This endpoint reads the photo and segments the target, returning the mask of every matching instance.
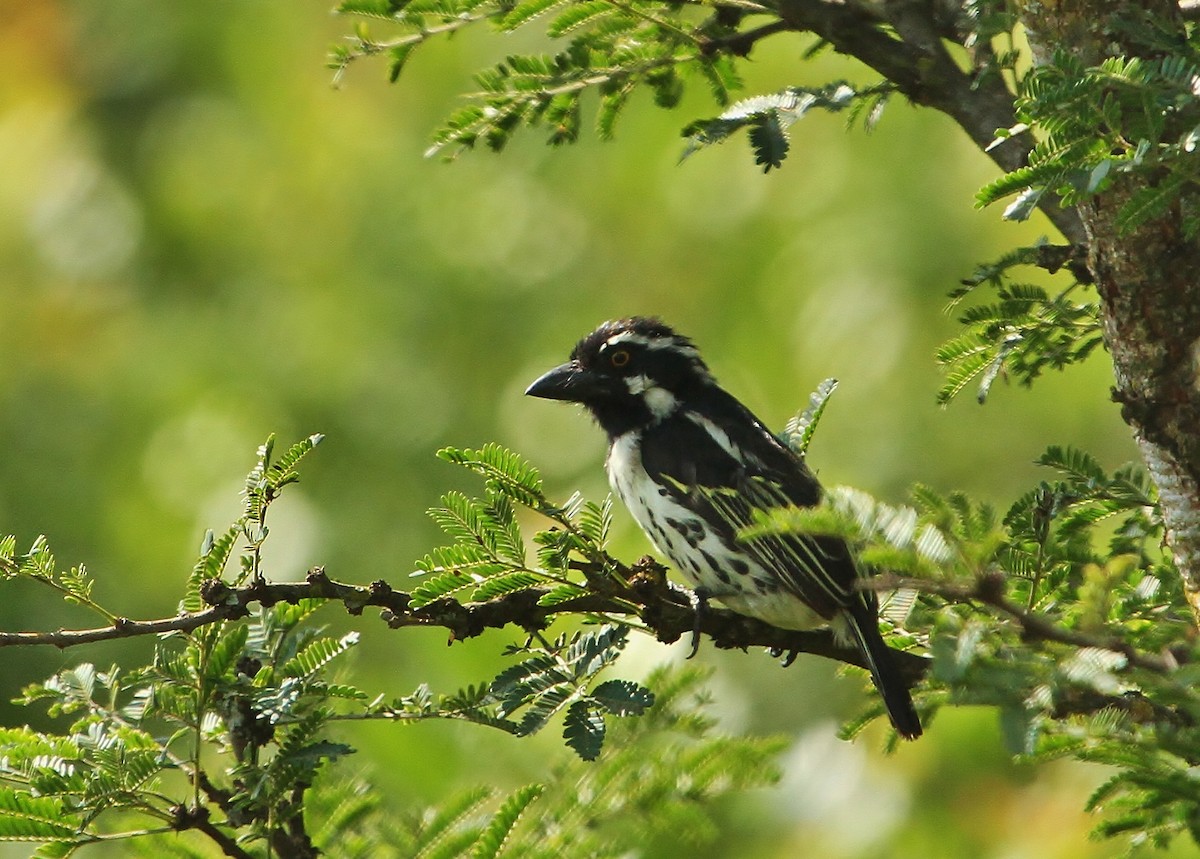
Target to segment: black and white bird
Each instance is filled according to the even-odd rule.
[[[837,537],[794,535],[738,540],[738,530],[754,522],[754,510],[819,504],[822,488],[803,460],[780,441],[745,406],[718,385],[692,342],[656,319],[637,317],[604,323],[577,344],[568,361],[541,376],[526,389],[526,395],[582,403],[608,435],[607,475],[615,492],[656,547],[693,585],[700,600],[717,599],[734,611],[785,629],[806,630],[828,624],[839,641],[861,648],[895,729],[904,738],[916,739],[923,731],[909,692],[878,629],[878,607],[875,592],[855,586],[861,574],[847,544]]]

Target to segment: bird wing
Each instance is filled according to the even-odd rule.
[[[812,506],[820,502],[821,486],[803,461],[776,439],[745,407],[732,398],[705,410],[681,410],[644,434],[641,447],[642,462],[649,475],[681,504],[692,510],[733,545],[740,530],[755,523],[755,511],[788,506]],[[785,587],[824,617],[830,618],[840,609],[846,608],[866,593],[855,588],[858,571],[848,547],[841,538],[803,535],[769,535],[741,543],[749,553]]]

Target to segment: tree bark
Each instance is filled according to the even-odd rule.
[[[1098,289],[1105,340],[1113,361],[1115,381],[1113,397],[1120,405],[1159,493],[1167,545],[1173,554],[1194,617],[1200,622],[1200,331],[1200,242],[1183,234],[1179,206],[1123,235],[1117,225],[1117,215],[1147,178],[1125,174],[1115,178],[1111,187],[1078,208],[1087,237],[1088,264]],[[1046,63],[1051,49],[1068,51],[1089,67],[1116,55],[1156,59],[1155,51],[1133,41],[1140,28],[1119,25],[1135,17],[1184,31],[1178,5],[1162,0],[1131,3],[1126,0],[1029,0],[1020,11],[1034,50],[1035,62]]]

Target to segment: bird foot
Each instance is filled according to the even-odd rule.
[[[771,647],[768,651],[772,658],[782,658],[781,666],[785,668],[790,667],[794,662],[801,651],[798,649],[787,649],[780,647]]]

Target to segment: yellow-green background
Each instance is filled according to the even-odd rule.
[[[27,543],[46,532],[64,565],[87,563],[109,608],[135,618],[171,615],[205,529],[227,526],[255,448],[272,431],[285,443],[317,430],[328,438],[273,513],[268,575],[293,579],[318,562],[338,579],[408,586],[412,562],[439,539],[423,512],[445,489],[475,484],[432,456],[437,447],[499,441],[531,457],[555,494],[604,494],[602,435],[572,408],[522,398],[522,388],[603,318],[656,313],[696,339],[720,379],[772,425],[780,427],[823,377],[842,380],[810,455],[824,482],[852,484],[897,503],[913,481],[972,492],[1003,507],[1040,476],[1031,462],[1049,443],[1076,443],[1115,467],[1135,454],[1109,397],[1105,357],[1025,390],[999,385],[990,404],[936,408],[935,346],[957,331],[944,297],[975,265],[1046,231],[1043,222],[1015,226],[973,206],[973,193],[996,172],[948,121],[896,100],[873,135],[844,131],[842,117],[811,116],[795,127],[785,169],[764,176],[740,138],[679,163],[682,125],[715,112],[701,81],[673,113],[635,97],[612,142],[553,149],[527,131],[500,157],[477,152],[450,166],[421,157],[431,131],[471,86],[469,72],[538,43],[529,37],[470,32],[417,53],[399,86],[386,85],[382,62],[357,67],[334,89],[324,53],[352,24],[330,16],[327,2],[55,2],[0,4],[0,529]],[[719,654],[706,647],[699,658],[720,668],[712,687],[724,728],[794,735],[782,785],[726,804],[714,857],[1085,857],[1114,855],[1118,845],[1088,843],[1082,804],[1103,773],[1080,766],[1014,767],[1001,749],[993,712],[944,711],[921,741],[884,758],[881,728],[848,745],[832,738],[837,718],[853,712],[865,685],[812,658],[783,671],[763,653]],[[400,806],[433,801],[457,786],[483,781],[507,788],[538,777],[563,748],[555,736],[521,742],[471,725],[349,727],[359,766]],[[368,615],[352,666],[360,686],[398,696],[423,680],[446,691],[494,672],[509,630],[447,649],[444,631],[391,632]],[[775,38],[744,66],[751,93],[843,76],[870,83],[872,74],[832,57],[801,65],[804,39]],[[146,643],[64,653],[6,651],[0,664],[0,697],[77,660],[136,659]],[[7,584],[0,600],[0,628],[38,630],[93,621],[29,587]],[[627,677],[681,653],[639,641],[622,669]],[[621,511],[614,550],[631,559],[649,548]],[[30,716],[4,704],[5,722]]]

